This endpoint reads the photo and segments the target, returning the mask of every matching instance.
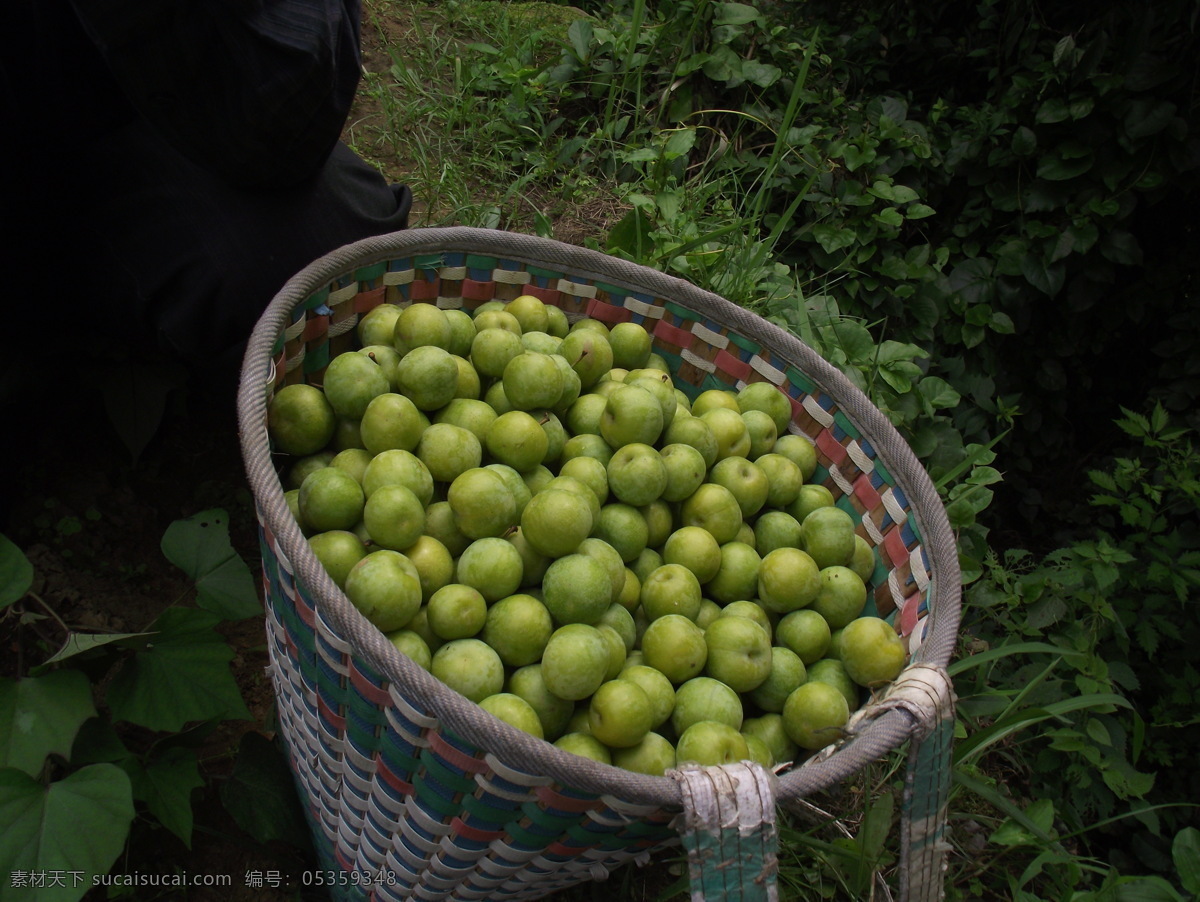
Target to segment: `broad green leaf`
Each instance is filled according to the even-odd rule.
[[[933,409],[944,409],[956,407],[961,399],[959,392],[952,387],[946,380],[936,376],[925,376],[919,383],[919,390],[926,403]]]
[[[173,608],[164,611],[151,627],[161,635],[123,663],[114,676],[107,693],[107,700],[115,720],[132,722],[153,730],[176,732],[189,722],[214,718],[245,719],[251,718],[228,666],[234,655],[233,649],[213,628],[221,619],[214,614],[197,610]]]
[[[172,523],[164,534],[160,545],[166,558],[195,580],[198,592],[197,605],[229,619],[241,619],[261,613],[255,582],[249,568],[233,548],[229,538],[228,515],[224,510],[212,509]]]
[[[1058,155],[1051,155],[1043,158],[1039,163],[1037,170],[1037,177],[1051,181],[1064,181],[1079,176],[1091,169],[1093,162],[1091,156],[1068,158]]]
[[[1129,137],[1136,139],[1148,137],[1163,131],[1176,115],[1176,106],[1168,101],[1148,98],[1132,100],[1124,119],[1124,127]]]
[[[145,803],[149,812],[157,818],[161,824],[177,836],[189,849],[193,825],[192,791],[205,784],[199,773],[196,751],[176,746],[169,749],[144,764],[138,761],[127,761],[126,768],[130,778],[134,798]]]
[[[239,826],[258,842],[281,840],[303,848],[310,841],[300,801],[288,763],[279,748],[259,732],[249,731],[242,736],[233,772],[220,788],[221,801]]]
[[[766,88],[777,82],[782,76],[782,70],[773,65],[765,64],[755,60],[746,60],[742,66],[742,75],[745,80],[759,87]]]
[[[53,656],[46,660],[46,664],[59,662],[109,644],[130,644],[129,640],[146,638],[155,635],[149,632],[140,633],[117,633],[101,634],[73,633],[69,634],[63,645]]]
[[[671,132],[664,147],[669,155],[680,156],[688,153],[694,148],[696,140],[696,130],[692,128],[681,128]]]
[[[840,228],[831,224],[819,224],[812,227],[812,235],[827,253],[832,253],[843,248],[849,247],[856,243],[857,235],[853,230],[846,228]]]
[[[103,763],[88,766],[46,786],[14,768],[0,769],[0,821],[5,827],[0,833],[0,873],[4,874],[3,898],[25,902],[77,902],[91,886],[93,876],[107,873],[123,849],[134,812],[129,777],[117,766]],[[40,887],[12,886],[15,873],[43,874],[64,872],[64,884]]]
[[[64,669],[18,680],[0,680],[0,767],[14,767],[34,777],[41,772],[46,757],[52,753],[68,758],[76,734],[83,723],[96,715],[91,685],[80,671]]]
[[[1122,877],[1115,881],[1116,891],[1114,898],[1122,902],[1189,902],[1188,897],[1181,896],[1164,878],[1153,876]]]
[[[588,59],[593,36],[593,30],[589,21],[584,18],[576,18],[568,28],[568,38],[577,57],[582,60]]]
[[[1200,830],[1194,827],[1187,827],[1176,834],[1172,846],[1172,858],[1183,888],[1194,895],[1200,896]]]
[[[607,240],[609,250],[622,250],[632,259],[636,261],[644,259],[649,254],[652,245],[650,234],[653,228],[653,222],[641,209],[633,208],[609,232]]]
[[[1014,153],[1020,156],[1027,156],[1033,153],[1037,146],[1037,141],[1036,132],[1027,126],[1020,126],[1014,133],[1011,146]]]
[[[1070,110],[1066,101],[1060,98],[1051,98],[1042,104],[1035,115],[1035,123],[1040,124],[1050,124],[1064,121],[1070,117]]]
[[[1141,248],[1136,237],[1130,232],[1123,230],[1112,230],[1101,239],[1100,248],[1102,255],[1107,259],[1116,263],[1130,265],[1140,265],[1143,256]]]
[[[1056,296],[1063,286],[1065,279],[1065,270],[1061,264],[1046,265],[1040,260],[1030,255],[1023,258],[1021,267],[1023,275],[1029,283],[1043,293],[1051,297]]]
[[[33,567],[21,549],[5,536],[0,533],[0,609],[6,608],[25,596],[31,588],[33,580]]]
[[[733,2],[718,3],[713,18],[713,25],[743,25],[756,21],[761,15],[754,6]]]

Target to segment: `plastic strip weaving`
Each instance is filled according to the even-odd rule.
[[[311,264],[287,283],[262,316],[247,347],[238,399],[242,450],[259,517],[270,667],[281,727],[322,865],[361,877],[331,888],[342,899],[535,899],[680,844],[682,830],[691,850],[721,849],[703,838],[687,793],[675,778],[643,776],[579,758],[494,719],[403,656],[357,612],[316,561],[288,509],[265,431],[268,397],[286,383],[319,381],[333,356],[355,347],[355,323],[382,302],[470,309],[530,293],[576,317],[644,324],[678,385],[691,398],[710,388],[738,389],[752,381],[769,381],[793,403],[791,431],[813,442],[820,466],[813,478],[826,486],[879,554],[869,600],[875,612],[892,620],[909,645],[910,665],[945,667],[955,646],[961,600],[957,550],[937,493],[915,457],[884,416],[843,376],[798,340],[752,314],[679,279],[590,251],[528,236],[488,230],[454,228],[411,230],[351,244]],[[764,783],[765,804],[787,804],[831,786],[921,733],[912,746],[900,892],[911,899],[937,899],[944,851],[944,781],[953,705],[951,695],[927,718],[918,706],[892,704],[866,714],[845,741]],[[758,851],[764,897],[772,897],[773,833],[764,840],[739,839]],[[714,883],[694,874],[693,890]],[[774,819],[762,816],[762,830],[774,831]]]

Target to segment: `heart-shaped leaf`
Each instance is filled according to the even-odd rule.
[[[255,582],[247,565],[235,551],[229,539],[228,514],[222,509],[212,509],[172,523],[165,532],[161,544],[162,551],[168,560],[195,580],[198,592],[197,605],[228,619],[241,619],[262,613]]]
[[[90,684],[83,674],[74,670],[61,670],[18,680],[0,680],[0,766],[14,767],[32,776],[39,774],[48,755],[69,756],[76,733],[85,721],[96,715]]]
[[[4,898],[16,902],[77,902],[91,886],[95,875],[107,873],[123,849],[134,811],[129,778],[118,766],[103,763],[88,766],[47,786],[14,768],[0,768],[0,821],[5,827],[0,833],[0,873],[5,874]],[[47,879],[21,881],[18,875],[36,876],[45,875]]]

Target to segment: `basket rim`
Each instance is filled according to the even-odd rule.
[[[517,761],[565,785],[632,803],[679,811],[683,807],[679,786],[673,778],[642,775],[573,755],[489,715],[398,651],[349,601],[317,561],[288,508],[270,450],[266,424],[268,388],[274,376],[274,347],[298,304],[332,280],[389,258],[441,253],[476,253],[563,271],[659,297],[668,297],[744,335],[749,328],[756,341],[795,364],[838,404],[840,410],[870,441],[909,501],[930,566],[930,620],[926,638],[905,668],[920,662],[945,668],[954,650],[961,613],[961,580],[956,546],[942,502],[925,469],[891,423],[848,378],[792,334],[721,297],[674,276],[592,250],[527,234],[462,226],[406,229],[349,243],[315,260],[288,280],[266,307],[253,329],[244,353],[237,398],[238,426],[243,462],[262,518],[302,582],[311,589],[325,619],[377,670],[401,691],[415,695],[453,733],[502,760]],[[851,740],[776,777],[781,803],[833,785],[902,744],[912,733],[916,722],[909,712],[894,707],[863,721]]]

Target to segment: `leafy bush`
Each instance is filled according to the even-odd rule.
[[[230,545],[225,511],[211,510],[172,524],[163,537],[162,553],[195,582],[195,605],[170,604],[142,631],[126,633],[72,631],[34,590],[34,570],[22,550],[0,535],[0,606],[15,648],[43,644],[35,634],[22,634],[33,621],[50,620],[66,633],[62,643],[34,663],[18,655],[16,675],[0,678],[0,805],[11,817],[0,840],[0,865],[14,898],[34,898],[47,873],[67,875],[57,898],[79,898],[118,861],[138,823],[156,824],[190,848],[193,831],[193,793],[207,782],[198,751],[223,722],[252,719],[228,664],[236,652],[218,631],[219,624],[262,614],[251,571]],[[294,791],[282,760],[264,737],[252,732],[245,734],[237,762],[221,793],[229,812],[257,839],[284,838],[303,846],[306,836]],[[273,794],[262,791],[278,773],[286,775]]]
[[[1170,873],[1172,837],[1200,822],[1200,790],[1191,762],[1200,733],[1194,702],[1200,683],[1190,644],[1199,624],[1195,604],[1200,581],[1200,455],[1188,430],[1172,426],[1163,407],[1156,405],[1149,417],[1127,410],[1117,424],[1136,442],[1136,456],[1122,457],[1088,475],[1098,491],[1091,500],[1099,524],[1095,533],[1040,558],[1019,549],[989,556],[985,576],[970,590],[965,642],[981,644],[957,667],[974,672],[958,681],[964,737],[955,751],[960,763],[976,760],[983,747],[991,746],[988,772],[1000,767],[1020,778],[1014,783],[1028,799],[1040,799],[1073,836],[1092,830],[1087,847],[1118,869]],[[1018,744],[1009,739],[1039,720],[1045,725]]]

